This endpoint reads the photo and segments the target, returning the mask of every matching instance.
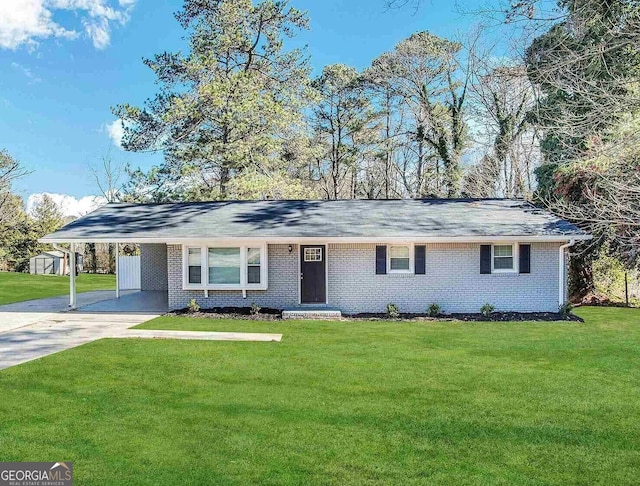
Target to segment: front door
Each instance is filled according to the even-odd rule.
[[[301,245],[300,250],[300,266],[301,272],[300,276],[301,282],[301,303],[306,304],[322,304],[326,303],[326,249],[325,245]]]

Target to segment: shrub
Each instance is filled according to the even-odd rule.
[[[200,310],[200,306],[197,303],[195,299],[191,299],[188,305],[188,311],[191,313],[195,313],[199,311]]]
[[[261,307],[255,302],[251,304],[251,308],[250,311],[251,315],[257,315],[260,313]]]
[[[397,305],[392,303],[388,303],[390,304],[387,304],[387,313],[388,317],[394,319],[399,317],[400,315],[399,310]]]
[[[569,302],[565,302],[565,303],[559,306],[559,312],[563,317],[567,317],[573,308],[573,305]]]
[[[485,317],[490,317],[490,315],[494,312],[495,308],[492,304],[486,303],[480,307],[480,313]]]
[[[428,314],[430,317],[434,317],[438,316],[441,312],[441,310],[440,306],[436,303],[432,303],[428,308]]]

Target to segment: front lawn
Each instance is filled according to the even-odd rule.
[[[162,317],[144,324],[142,328],[282,332],[282,343],[257,343],[151,340],[103,340],[0,372],[0,456],[2,461],[73,461],[78,485],[233,484],[635,484],[640,471],[640,310],[587,308],[577,311],[587,322],[497,323],[241,321]]]
[[[0,305],[5,304],[35,299],[65,295],[69,293],[69,277],[52,275],[34,275],[23,273],[0,272]],[[87,274],[80,274],[77,278],[77,292],[84,292],[96,290],[115,290],[115,275]]]

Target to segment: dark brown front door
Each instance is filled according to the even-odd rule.
[[[301,303],[306,304],[311,304],[326,303],[326,249],[325,245],[301,245],[300,249],[301,287]]]

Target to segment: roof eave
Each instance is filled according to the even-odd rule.
[[[419,235],[397,236],[343,237],[333,237],[324,235],[300,237],[296,236],[285,236],[271,237],[267,236],[237,237],[230,236],[218,237],[128,237],[121,235],[115,235],[111,237],[57,237],[53,235],[41,238],[37,241],[48,244],[83,243],[148,243],[185,244],[201,242],[230,241],[260,241],[272,243],[305,243],[309,242],[344,243],[359,243],[398,242],[403,241],[431,243],[479,243],[501,241],[526,242],[566,242],[572,240],[591,240],[593,235],[585,234],[561,234],[559,235],[487,235],[477,236],[471,235],[449,236],[435,236]]]

